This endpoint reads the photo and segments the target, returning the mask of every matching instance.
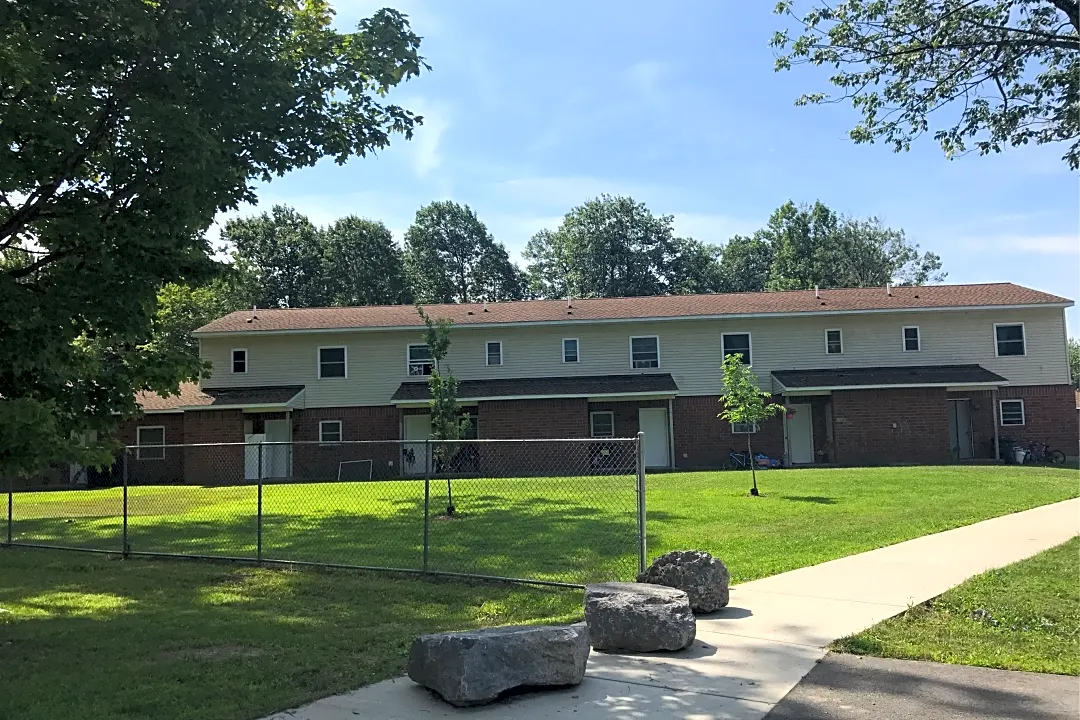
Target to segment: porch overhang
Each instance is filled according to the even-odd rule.
[[[847,390],[898,389],[915,388],[944,388],[948,390],[992,389],[1008,383],[1007,379],[978,365],[960,365],[877,367],[774,371],[772,375],[776,393],[787,395],[827,394],[834,391]]]
[[[300,385],[234,388],[202,388],[194,402],[179,408],[185,412],[205,410],[240,410],[246,412],[280,412],[305,408],[305,386]]]
[[[598,400],[669,399],[677,396],[678,388],[671,374],[651,374],[498,379],[460,381],[458,389],[458,403],[501,400],[581,399]],[[390,402],[403,407],[426,405],[431,396],[427,382],[403,382],[392,397]]]

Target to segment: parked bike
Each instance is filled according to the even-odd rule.
[[[1037,441],[1029,441],[1027,450],[1024,460],[1024,464],[1035,464],[1042,463],[1063,464],[1066,459],[1065,454],[1061,451],[1052,448],[1049,444]]]

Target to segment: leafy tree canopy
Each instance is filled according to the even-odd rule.
[[[523,298],[524,282],[520,272],[510,261],[505,248],[496,242],[471,207],[450,201],[436,201],[420,209],[405,235],[405,264],[410,285],[418,302],[437,303],[518,300]]]
[[[1076,338],[1068,338],[1067,351],[1071,380],[1073,385],[1080,389],[1080,341]]]
[[[794,13],[792,0],[780,0],[775,11],[792,19],[797,29],[794,38],[786,28],[775,33],[771,43],[783,53],[776,60],[777,71],[800,63],[835,68],[831,81],[840,91],[837,97],[820,92],[803,95],[796,104],[814,104],[849,100],[863,117],[850,134],[856,143],[884,140],[897,151],[909,149],[912,142],[935,126],[932,134],[949,157],[972,148],[982,154],[1001,151],[1004,146],[1061,142],[1067,144],[1064,159],[1073,170],[1080,165],[1080,3],[1075,0],[850,0],[818,5],[801,16]]]
[[[771,394],[759,389],[756,376],[750,366],[746,365],[741,354],[733,353],[725,356],[722,366],[724,392],[720,399],[723,408],[717,416],[731,423],[755,427],[771,417],[784,411],[784,406],[770,401]],[[752,433],[747,431],[747,452],[752,473],[753,483],[751,495],[758,496],[754,455],[752,448]]]
[[[390,230],[381,222],[348,216],[338,220],[323,231],[323,252],[326,262],[327,284],[331,305],[388,305],[409,303],[413,299],[406,278],[402,251],[394,241]]]
[[[160,0],[89,0],[77,3],[44,0],[0,5],[0,338],[0,472],[25,469],[80,454],[74,435],[91,427],[108,431],[117,415],[135,413],[134,390],[171,391],[192,374],[182,358],[149,345],[157,291],[168,282],[203,284],[217,271],[204,234],[218,212],[255,200],[252,180],[265,180],[330,156],[339,162],[387,145],[393,132],[409,136],[419,117],[383,99],[390,88],[422,71],[418,39],[401,13],[382,9],[349,34],[331,28],[332,10],[324,0]],[[17,445],[26,417],[38,417],[39,442]]]
[[[316,307],[330,305],[332,291],[328,276],[321,232],[308,218],[289,207],[278,205],[269,213],[227,221],[222,234],[223,241],[234,248],[234,256],[250,267],[256,291],[253,300],[259,307]]]

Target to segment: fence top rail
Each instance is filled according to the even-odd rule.
[[[158,444],[150,445],[126,445],[125,450],[144,451],[153,449],[217,447],[295,446],[300,445],[333,446],[397,445],[450,444],[480,445],[485,444],[544,444],[561,443],[584,444],[606,443],[615,444],[633,444],[637,442],[637,437],[611,438],[590,438],[539,438],[509,439],[407,440],[397,439],[375,440],[346,440],[329,442],[316,440],[291,441],[193,443]]]

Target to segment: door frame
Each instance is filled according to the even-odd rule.
[[[972,424],[972,402],[971,398],[948,398],[949,415],[950,453],[951,455],[954,447],[952,443],[952,431],[955,426],[957,430],[957,440],[959,441],[959,426],[957,412],[957,408],[960,403],[967,403],[967,424],[968,450],[969,454],[966,458],[961,456],[959,449],[959,442],[955,447],[957,451],[954,458],[957,461],[970,460],[975,457],[974,436]]]
[[[431,418],[430,414],[403,414],[401,422],[401,437],[404,442],[402,443],[401,470],[402,475],[411,477],[422,476],[427,473],[430,460],[423,449],[427,447],[425,440],[430,438],[430,428]],[[410,418],[425,418],[428,426],[428,433],[426,438],[419,440],[407,437]],[[405,457],[407,450],[413,449],[415,458],[417,446],[421,448],[419,459],[414,460],[416,468],[415,472],[406,466]]]

